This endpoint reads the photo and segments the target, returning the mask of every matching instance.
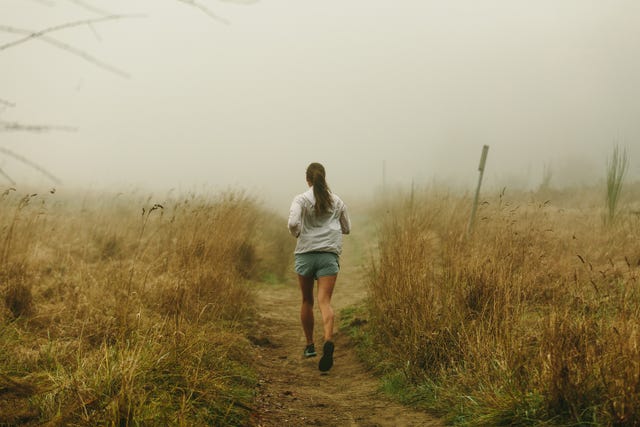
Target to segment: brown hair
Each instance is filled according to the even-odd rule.
[[[325,178],[325,170],[322,164],[318,163],[311,163],[306,170],[306,180],[313,186],[313,190],[316,201],[315,206],[315,213],[318,215],[329,212],[333,206],[333,202],[330,191]]]

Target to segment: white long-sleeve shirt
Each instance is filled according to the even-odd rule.
[[[332,252],[340,255],[342,250],[342,234],[349,234],[351,226],[346,205],[338,196],[332,193],[333,204],[331,211],[318,216],[315,212],[315,197],[311,186],[308,191],[296,196],[291,205],[288,222],[288,227],[291,234],[298,238],[295,253],[303,253],[316,251],[321,252]]]

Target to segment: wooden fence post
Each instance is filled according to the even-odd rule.
[[[475,220],[477,209],[480,190],[487,157],[488,153],[489,147],[488,145],[484,145],[482,151],[479,167],[479,178],[477,187],[473,203],[471,215],[468,227],[467,234],[471,234]]]

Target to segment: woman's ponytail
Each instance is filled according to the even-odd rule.
[[[316,216],[330,212],[333,206],[333,202],[330,191],[326,181],[326,176],[324,167],[319,163],[311,163],[306,170],[306,179],[313,187],[314,196],[316,201],[315,206],[315,210]]]

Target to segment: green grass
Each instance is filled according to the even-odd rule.
[[[459,426],[519,425],[524,426],[542,426],[561,425],[552,420],[544,421],[542,396],[533,394],[522,396],[520,404],[514,407],[507,398],[507,391],[493,390],[494,401],[484,403],[479,396],[462,393],[458,386],[458,382],[451,378],[451,384],[437,383],[425,378],[418,382],[411,380],[407,372],[407,366],[383,348],[385,347],[377,342],[370,330],[366,309],[363,305],[344,309],[340,314],[341,321],[340,329],[347,332],[356,345],[356,352],[361,361],[378,376],[380,383],[380,390],[394,400],[405,405],[428,412],[443,419],[447,424]],[[500,402],[501,394],[505,398],[502,406]]]

